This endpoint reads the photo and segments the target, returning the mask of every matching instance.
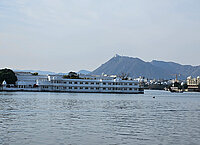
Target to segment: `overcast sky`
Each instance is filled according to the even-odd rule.
[[[200,0],[0,0],[0,68],[6,67],[16,69],[36,69],[60,72],[77,71],[81,69],[93,70],[112,57],[116,54],[140,58],[146,61],[156,60],[173,61],[183,64],[200,65]]]

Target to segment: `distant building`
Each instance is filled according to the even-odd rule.
[[[188,91],[200,91],[200,77],[199,76],[196,78],[192,78],[190,75],[187,79]]]

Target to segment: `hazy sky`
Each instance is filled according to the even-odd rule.
[[[33,69],[48,70],[58,72],[67,72],[72,70],[77,71],[81,69],[93,70],[116,54],[141,58],[146,61],[150,61],[154,59],[158,60],[173,61],[183,64],[200,65],[200,0],[0,0],[0,68],[8,67],[15,69]]]

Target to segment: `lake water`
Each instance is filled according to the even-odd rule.
[[[145,91],[145,94],[130,94],[132,95],[112,94],[58,93],[12,92],[0,92],[0,144],[26,145],[30,144],[37,145],[63,145],[67,144],[74,145],[93,145],[122,144],[126,145],[143,144],[169,144],[194,145],[200,144],[200,93],[173,93],[162,91]]]

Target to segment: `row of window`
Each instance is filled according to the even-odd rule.
[[[72,90],[70,89],[78,90],[76,89],[83,90],[98,90],[101,88],[97,87],[56,87],[53,89],[65,89],[63,90],[67,89]],[[139,90],[136,88],[105,88],[104,86],[103,90]],[[42,88],[50,88],[47,86],[42,86]]]
[[[33,88],[33,86],[31,85],[19,85],[16,87],[21,88]]]
[[[69,84],[88,84],[95,85],[93,84],[99,85],[101,83],[97,82],[69,82]],[[66,83],[65,81],[64,83]]]
[[[88,85],[86,84],[94,85],[98,85],[101,83],[97,82],[63,82],[64,84],[68,84],[66,83],[71,84],[85,84]],[[109,83],[103,82],[103,85],[137,85],[137,83],[121,83],[117,82]],[[53,81],[53,83],[63,83],[60,81]]]

